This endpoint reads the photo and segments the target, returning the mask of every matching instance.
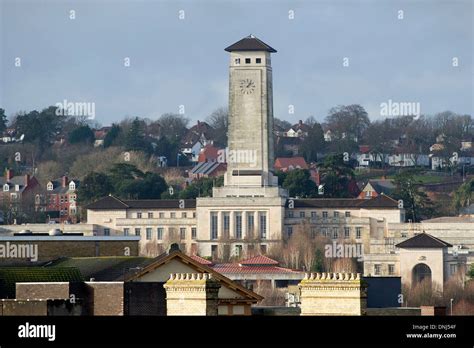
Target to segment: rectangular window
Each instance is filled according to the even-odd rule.
[[[457,272],[457,265],[455,264],[451,264],[450,267],[450,271],[451,275],[455,275]]]
[[[165,218],[165,213],[163,212],[159,212],[159,218],[161,219]]]
[[[333,228],[333,239],[337,239],[339,236],[339,232],[338,228]]]
[[[235,65],[240,65],[240,58],[235,58],[234,63],[235,61]]]
[[[395,266],[393,264],[389,264],[388,267],[388,271],[389,275],[394,275],[395,273]]]
[[[322,214],[323,218],[326,219],[328,218],[328,212],[327,211],[323,211]]]
[[[227,212],[222,214],[223,220],[223,234],[225,238],[227,238],[229,237],[230,225],[230,214]]]
[[[370,191],[366,191],[365,194],[366,197],[371,197],[372,196],[372,192]]]
[[[326,228],[322,228],[321,231],[322,235],[325,237],[329,236],[327,234],[327,229]]]
[[[287,235],[289,239],[293,233],[293,228],[292,226],[288,226],[287,229]]]
[[[380,275],[381,273],[381,265],[379,264],[375,264],[374,267],[374,274],[376,275]]]
[[[345,239],[349,239],[350,237],[350,228],[348,227],[344,227],[344,237]]]
[[[250,64],[251,62],[251,58],[245,58],[245,62],[246,64]]]
[[[181,217],[183,218],[187,218],[187,213],[186,212],[182,212]]]
[[[260,248],[261,253],[265,255],[267,252],[267,245],[261,245]]]
[[[316,218],[317,216],[317,212],[316,211],[312,211],[311,214],[311,218]]]
[[[253,237],[254,229],[254,213],[252,212],[248,212],[247,215],[247,235],[251,238]]]
[[[163,239],[164,229],[165,228],[159,227],[157,229],[157,240],[161,240]]]
[[[238,258],[239,257],[242,255],[242,245],[236,245],[235,248],[235,254]]]
[[[304,211],[300,211],[300,218],[305,218],[305,212]]]
[[[139,228],[135,228],[135,235],[137,236],[141,236],[141,229]]]
[[[152,238],[152,228],[146,228],[146,238],[147,240],[151,240]]]
[[[175,217],[176,219],[176,213],[175,212],[171,212],[170,214],[170,218],[174,219]]]
[[[235,238],[238,239],[242,239],[242,214],[240,213],[235,213]]]
[[[153,212],[148,212],[148,218],[151,219],[153,218]]]
[[[104,235],[106,236],[110,236],[110,229],[108,228],[104,228]]]
[[[142,218],[142,213],[141,212],[137,212],[137,218],[140,219]]]
[[[256,62],[257,64],[261,64],[261,58],[256,58]]]
[[[317,231],[316,227],[311,227],[311,237],[312,239],[316,238],[317,232]]]
[[[294,212],[292,211],[288,211],[288,216],[289,218],[293,218],[294,216]]]
[[[350,211],[346,211],[345,213],[345,217],[349,218],[351,216],[351,212]]]
[[[260,214],[259,212],[259,230],[260,238],[262,239],[266,239],[267,237],[267,229],[266,214],[265,212],[261,212]]]
[[[211,214],[210,229],[211,239],[217,239],[218,237],[218,216],[216,212],[212,212]]]
[[[213,260],[217,259],[218,257],[218,246],[216,245],[211,245],[211,256]]]
[[[197,237],[197,231],[196,227],[192,227],[191,232],[192,230],[192,239],[196,239]]]
[[[356,227],[356,239],[361,239],[361,232],[362,228],[360,227]]]
[[[124,236],[129,236],[130,230],[129,228],[124,228],[123,232],[124,230]]]
[[[338,211],[334,211],[333,216],[336,218],[340,217],[339,216],[339,212]]]
[[[186,238],[186,228],[180,228],[180,238],[181,240],[185,240]]]

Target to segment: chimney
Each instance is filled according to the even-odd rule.
[[[303,124],[302,120],[299,120],[299,125],[302,125]]]
[[[30,181],[30,176],[31,175],[27,174],[25,176],[25,187],[27,187],[29,185]]]
[[[62,187],[66,187],[68,183],[68,177],[64,175],[63,177],[62,175]]]
[[[9,181],[13,178],[13,170],[9,169],[7,169],[6,172],[6,180]]]

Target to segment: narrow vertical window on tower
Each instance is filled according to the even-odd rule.
[[[242,239],[242,213],[238,212],[239,213],[235,213],[235,238],[238,239]]]
[[[251,58],[245,58],[245,62],[246,64],[250,64],[251,62]]]
[[[218,217],[216,212],[212,212],[211,214],[210,229],[211,239],[217,239],[218,237]]]
[[[229,238],[230,233],[230,213],[228,212],[226,212],[222,214],[223,220],[223,234],[224,238]]]
[[[235,65],[240,65],[240,58],[235,58],[234,63],[235,61]]]
[[[266,239],[267,237],[267,225],[266,216],[266,212],[260,212],[259,215],[259,226],[260,238],[262,239]]]
[[[253,238],[254,230],[254,213],[252,212],[247,212],[247,234],[248,238]]]
[[[261,64],[261,58],[256,58],[256,64]]]

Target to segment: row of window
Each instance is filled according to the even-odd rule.
[[[287,216],[288,218],[292,218],[296,216],[294,216],[294,211],[290,210],[288,211],[287,212]],[[305,218],[306,216],[306,211],[299,211],[299,217],[301,218]],[[313,218],[317,218],[318,216],[317,212],[316,211],[312,211],[310,215],[312,219]],[[333,217],[335,218],[339,218],[340,216],[340,212],[338,211],[334,211],[333,213]],[[323,211],[322,213],[322,217],[324,218],[328,218],[329,215],[327,211]],[[350,211],[346,211],[344,215],[347,218],[351,217],[351,213]]]
[[[381,275],[381,271],[382,265],[380,264],[375,264],[374,267],[374,275]],[[388,275],[394,275],[395,273],[395,265],[393,264],[389,264],[388,267]]]
[[[149,212],[145,214],[144,214],[141,212],[137,212],[136,214],[136,218],[140,219],[143,218],[153,219],[154,218],[154,214],[153,212]],[[165,213],[166,212],[159,212],[158,214],[158,218],[162,219],[166,218]],[[169,218],[173,219],[177,217],[176,212],[170,212],[169,214]],[[188,213],[186,212],[181,212],[181,218],[186,218],[188,217]],[[195,218],[197,213],[193,212],[192,215],[193,218]]]
[[[156,227],[156,240],[164,240],[165,227]],[[145,230],[145,234],[146,240],[153,240],[153,228],[147,227]],[[179,230],[179,239],[185,240],[187,236],[187,228],[181,227]],[[168,228],[169,238],[171,241],[176,237],[175,234],[178,231],[174,228]],[[197,239],[197,231],[195,227],[191,227],[191,239]],[[142,228],[134,228],[134,232],[135,236],[142,236]],[[124,236],[130,235],[130,228],[123,228]],[[109,236],[110,232],[109,229],[104,229],[104,234]],[[105,234],[105,230],[108,230],[109,234]]]
[[[210,221],[210,239],[219,239],[219,221],[217,212],[211,212]],[[243,213],[237,211],[234,215],[234,237],[237,239],[242,239]],[[258,212],[258,226],[259,236],[262,240],[267,238],[267,220],[265,212]],[[222,212],[222,225],[221,236],[225,238],[230,238],[230,221],[231,217],[229,212]],[[246,230],[248,236],[253,236],[255,228],[255,217],[254,212],[246,212]]]
[[[241,63],[241,59],[239,58],[235,58],[235,63],[236,65],[240,65]],[[262,59],[260,58],[256,58],[255,61],[256,64],[260,64],[262,63]],[[245,64],[251,64],[251,58],[245,58]]]
[[[242,255],[243,247],[243,246],[239,244],[234,246],[234,250],[232,255],[230,249],[230,245],[223,245],[221,251],[222,249],[223,254],[231,254],[225,256],[237,256],[237,257]],[[217,259],[220,257],[219,252],[219,246],[217,245],[211,245],[211,251],[212,259]],[[259,247],[261,255],[262,254],[266,254],[267,252],[267,245],[261,244]],[[251,244],[250,244],[248,245],[247,246],[247,252],[251,254],[255,251],[255,246]]]
[[[343,235],[340,235],[340,229],[336,227],[331,229],[325,228],[320,228],[320,234],[325,237],[336,239],[343,237],[345,239],[351,239],[351,227],[343,227]],[[361,239],[362,233],[362,227],[355,227],[355,239]],[[317,227],[311,227],[311,238],[315,238],[318,233]],[[293,226],[287,226],[287,233],[288,237],[291,237],[293,230]]]

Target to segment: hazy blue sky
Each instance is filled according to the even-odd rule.
[[[39,109],[65,100],[95,102],[96,120],[105,125],[128,116],[138,116],[156,119],[164,112],[177,112],[179,105],[185,105],[186,116],[192,120],[205,119],[215,108],[227,105],[228,89],[228,54],[223,48],[252,33],[279,51],[272,59],[274,78],[274,116],[294,122],[312,115],[322,121],[330,107],[342,104],[359,103],[367,109],[372,119],[380,118],[380,103],[389,101],[421,102],[421,112],[429,114],[449,109],[455,112],[473,114],[473,55],[473,0],[347,1],[227,1],[115,1],[109,0],[53,1],[0,0],[1,37],[0,105],[9,115],[22,110]],[[452,67],[452,57],[459,57],[459,67]],[[130,57],[131,67],[124,67],[124,57]],[[295,105],[295,114],[288,114],[289,104]],[[15,57],[21,57],[21,67],[15,67]],[[343,57],[349,57],[349,67],[343,67]],[[70,20],[70,9],[75,11],[76,19]],[[403,10],[404,20],[398,19],[398,10]],[[179,10],[184,10],[185,19],[179,19]],[[294,10],[294,19],[289,19],[289,10]]]

